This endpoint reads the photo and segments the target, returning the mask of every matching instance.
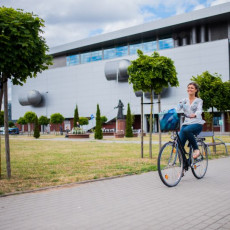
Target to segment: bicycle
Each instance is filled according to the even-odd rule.
[[[204,177],[207,171],[208,163],[208,150],[207,146],[204,142],[205,138],[196,138],[199,150],[200,150],[200,155],[197,159],[193,159],[193,152],[192,145],[188,144],[189,149],[188,153],[185,149],[181,144],[181,141],[178,134],[179,118],[176,123],[167,129],[163,129],[163,131],[173,131],[173,135],[171,136],[173,140],[168,142],[163,145],[159,153],[158,158],[158,172],[161,180],[165,185],[169,187],[173,187],[177,185],[180,181],[186,171],[188,171],[190,167],[193,174],[198,180]]]

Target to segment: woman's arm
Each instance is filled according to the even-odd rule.
[[[195,111],[196,118],[201,119],[202,119],[203,105],[203,101],[201,98],[198,103],[196,113]]]

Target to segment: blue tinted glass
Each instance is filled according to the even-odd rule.
[[[102,51],[95,51],[91,53],[91,61],[95,61],[102,60]]]
[[[151,41],[149,42],[144,42],[143,45],[143,51],[144,53],[156,51],[157,49],[157,42],[155,41]]]
[[[80,59],[79,55],[70,55],[72,56],[67,56],[66,58],[66,62],[67,66],[70,66],[80,64]]]
[[[142,50],[142,44],[140,43],[141,44],[136,44],[130,45],[130,55],[132,55],[137,54],[137,50],[139,49]]]
[[[109,49],[105,49],[104,52],[104,59],[111,59],[116,57],[116,52],[115,48],[111,48]]]
[[[164,49],[173,48],[174,47],[173,43],[173,39],[172,38],[168,38],[168,39],[159,40],[159,49]]]
[[[91,62],[91,53],[89,52],[90,53],[85,53],[81,54],[81,63],[86,63]]]
[[[123,46],[119,47],[116,47],[116,57],[119,57],[128,55],[128,46]]]

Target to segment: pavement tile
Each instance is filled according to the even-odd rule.
[[[75,229],[80,230],[119,230],[168,230],[178,229],[182,230],[195,229],[226,229],[230,230],[230,203],[229,199],[230,183],[226,179],[230,174],[230,157],[210,161],[208,170],[206,176],[200,180],[195,179],[190,171],[186,173],[177,187],[171,188],[164,186],[160,180],[157,172],[153,172],[137,175],[102,181],[58,189],[47,190],[42,192],[31,193],[5,197],[0,197],[0,230],[10,230],[14,229],[21,230],[37,229],[42,230],[51,229],[60,230],[64,229],[69,230]]]

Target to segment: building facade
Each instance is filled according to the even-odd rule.
[[[161,106],[163,110],[175,107],[179,100],[187,96],[186,88],[191,78],[205,71],[221,74],[223,81],[229,80],[230,65],[229,54],[230,24],[230,3],[223,4],[177,16],[101,35],[55,47],[50,49],[50,53],[53,57],[53,66],[40,74],[34,79],[28,79],[25,86],[12,86],[12,119],[16,120],[28,111],[33,111],[39,116],[43,115],[49,117],[54,113],[61,113],[65,118],[64,127],[70,126],[77,103],[80,117],[95,117],[97,103],[100,105],[101,114],[107,117],[109,121],[113,121],[117,114],[116,107],[120,99],[124,105],[124,115],[127,110],[127,104],[130,103],[131,111],[136,116],[134,128],[140,128],[140,115],[141,111],[140,98],[135,95],[132,86],[128,83],[127,68],[131,60],[137,59],[137,49],[141,49],[146,54],[150,55],[157,50],[161,55],[169,57],[174,61],[178,75],[180,86],[176,88],[168,88],[162,94]],[[220,127],[218,120],[224,118],[224,114],[216,113],[216,130],[225,131],[230,131],[227,123]],[[150,106],[145,104],[144,109],[145,118],[144,123],[144,129],[148,132],[148,125],[147,118],[150,112]],[[86,129],[92,128],[95,124],[95,119],[92,119]],[[154,113],[158,112],[157,104],[154,104]],[[150,102],[147,94],[143,102]],[[109,123],[112,128],[114,125]]]

